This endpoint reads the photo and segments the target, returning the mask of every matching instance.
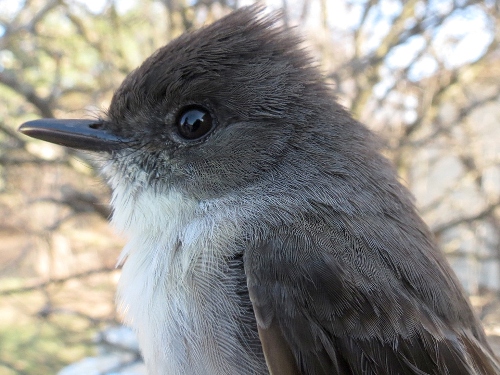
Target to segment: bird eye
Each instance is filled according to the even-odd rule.
[[[204,108],[197,106],[190,106],[181,110],[178,117],[177,124],[179,134],[184,138],[190,140],[194,140],[200,138],[209,133],[213,126],[213,119],[209,112]]]

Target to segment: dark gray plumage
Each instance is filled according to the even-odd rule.
[[[500,368],[456,278],[418,214],[406,189],[399,183],[391,165],[380,155],[376,138],[339,105],[293,31],[279,25],[275,17],[262,15],[260,7],[243,8],[203,29],[182,36],[156,52],[127,77],[114,96],[106,118],[85,122],[43,120],[22,125],[21,131],[49,141],[104,153],[103,171],[113,188],[114,224],[129,233],[130,240],[121,258],[124,264],[118,299],[138,334],[150,374],[500,374]]]

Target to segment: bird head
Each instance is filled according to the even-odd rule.
[[[266,179],[293,174],[304,176],[316,170],[318,158],[335,159],[326,163],[333,174],[346,172],[347,153],[359,158],[372,159],[365,150],[373,149],[373,139],[364,127],[358,125],[335,101],[332,93],[295,31],[280,23],[278,14],[266,15],[261,7],[255,6],[235,11],[221,20],[203,28],[183,35],[158,50],[139,67],[128,75],[114,95],[106,116],[95,121],[77,120],[36,120],[25,124],[19,129],[28,135],[72,147],[104,153],[100,159],[105,160],[103,170],[112,183],[128,184],[131,193],[146,188],[160,192],[172,188],[181,190],[186,194],[200,200],[217,197]],[[294,164],[283,168],[284,163]]]
[[[161,190],[174,186],[198,198],[214,197],[255,182],[274,168],[296,134],[318,122],[314,117],[330,109],[332,102],[328,89],[309,55],[300,47],[301,41],[294,31],[280,24],[278,15],[264,15],[262,8],[256,6],[237,10],[222,20],[199,30],[184,34],[153,54],[139,67],[128,75],[114,95],[106,116],[95,121],[75,120],[39,120],[22,125],[20,130],[26,134],[72,147],[107,153],[105,171],[110,171],[122,181],[128,181],[135,190],[146,186]]]

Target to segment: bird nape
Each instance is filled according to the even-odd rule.
[[[278,15],[267,15],[258,5],[238,10],[208,26],[183,35],[157,51],[128,76],[116,92],[106,116],[97,120],[38,120],[22,124],[20,132],[51,142],[100,153],[102,171],[112,188],[113,224],[128,234],[129,241],[121,254],[123,269],[118,290],[118,303],[137,334],[149,374],[500,374],[500,366],[487,342],[483,330],[455,276],[414,207],[409,193],[399,182],[392,166],[380,153],[376,137],[335,102],[335,98],[294,31],[280,23]]]

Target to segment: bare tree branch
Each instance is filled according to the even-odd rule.
[[[456,227],[462,224],[469,224],[485,218],[491,215],[500,205],[500,201],[488,205],[485,209],[478,213],[474,215],[468,217],[464,217],[451,220],[434,228],[433,233],[437,236],[441,235],[445,231],[454,227]]]
[[[0,83],[10,88],[20,95],[24,97],[29,102],[35,106],[43,117],[51,118],[55,116],[54,115],[52,109],[52,104],[50,100],[44,99],[38,95],[33,87],[29,84],[20,82],[17,77],[16,74],[7,70],[3,70],[5,71],[0,72]]]
[[[93,275],[105,273],[110,273],[116,271],[116,267],[101,267],[101,268],[90,270],[83,272],[73,274],[62,278],[50,279],[44,282],[39,283],[35,285],[27,286],[16,288],[0,290],[0,296],[5,296],[9,295],[26,293],[38,290],[41,290],[49,286],[53,285],[57,285],[65,283],[71,280],[85,278]]]

